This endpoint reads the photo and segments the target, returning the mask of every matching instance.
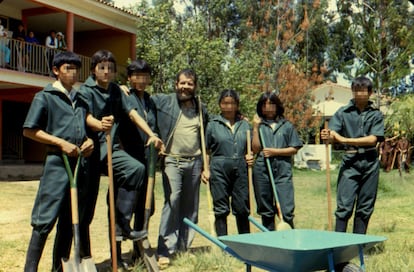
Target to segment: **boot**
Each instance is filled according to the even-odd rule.
[[[364,220],[360,217],[356,217],[354,218],[353,233],[364,234],[366,234],[368,224],[368,220]]]
[[[134,264],[138,262],[140,258],[141,259],[142,258],[138,243],[139,242],[135,241],[133,243],[133,250],[131,258],[132,259],[132,263]]]
[[[248,218],[248,216],[242,215],[237,215],[236,218],[236,222],[239,235],[240,234],[246,233],[250,233],[250,224]]]
[[[37,272],[38,268],[38,266],[42,253],[47,239],[47,235],[42,235],[37,231],[33,230],[31,238],[27,252],[25,267],[24,268],[24,272]]]
[[[262,223],[264,227],[270,231],[274,231],[275,229],[275,220],[274,216],[272,217],[262,216]]]
[[[348,221],[348,220],[336,218],[336,222],[335,229],[336,232],[346,232]]]
[[[132,217],[133,210],[135,206],[135,202],[137,194],[137,191],[128,191],[123,188],[119,188],[116,201],[116,221],[120,228],[122,233],[122,236],[128,239],[134,240],[138,240],[146,237],[147,231],[135,231],[131,229],[130,224]]]
[[[215,217],[215,227],[217,236],[220,236],[227,235],[227,216],[221,215]]]
[[[118,268],[123,268],[121,269],[127,270],[128,268],[128,264],[122,257],[122,255],[121,242],[119,241],[116,242],[117,260],[117,264]]]

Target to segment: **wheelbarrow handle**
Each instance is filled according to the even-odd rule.
[[[193,229],[206,238],[210,241],[215,244],[223,250],[230,254],[231,255],[241,260],[244,260],[240,256],[225,244],[215,237],[211,235],[207,232],[205,231],[197,225],[187,218],[185,218],[184,217],[183,222]]]

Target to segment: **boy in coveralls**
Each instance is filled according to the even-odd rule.
[[[55,55],[53,62],[53,72],[57,80],[52,84],[46,86],[43,91],[36,93],[23,126],[23,132],[24,136],[47,145],[47,155],[32,213],[31,224],[33,228],[32,234],[28,249],[24,271],[26,272],[37,271],[39,262],[46,242],[47,237],[59,218],[54,249],[53,271],[62,271],[60,259],[69,257],[72,238],[72,229],[69,187],[69,179],[63,162],[62,153],[66,153],[69,157],[70,163],[73,171],[79,154],[86,157],[93,152],[93,141],[86,136],[85,123],[85,111],[83,107],[79,107],[78,93],[71,87],[78,81],[78,73],[81,66],[81,59],[72,52],[63,52]]]
[[[130,225],[138,193],[144,184],[145,166],[127,153],[123,148],[119,140],[119,124],[121,117],[130,118],[133,123],[144,131],[149,136],[149,142],[154,142],[156,147],[160,147],[161,141],[155,135],[146,123],[126,100],[122,98],[124,95],[117,84],[112,82],[115,76],[116,68],[116,61],[114,55],[108,50],[99,50],[92,56],[91,69],[91,75],[80,88],[80,96],[87,106],[87,114],[86,121],[89,128],[93,131],[91,134],[97,148],[89,160],[90,180],[85,186],[80,188],[82,195],[88,195],[87,201],[80,213],[80,228],[85,235],[81,237],[81,256],[91,256],[89,233],[89,226],[93,217],[98,192],[101,173],[106,173],[107,167],[107,147],[105,137],[105,132],[110,131],[112,139],[113,156],[112,157],[115,188],[115,204],[117,240],[127,239],[136,240],[142,238],[145,233],[133,230]],[[118,260],[119,266],[124,266],[119,254]]]
[[[365,234],[366,233],[369,220],[373,212],[376,199],[379,177],[379,170],[380,166],[376,147],[377,143],[384,141],[384,132],[383,115],[379,110],[373,107],[372,102],[368,100],[372,92],[372,82],[367,78],[362,76],[354,79],[351,86],[353,97],[348,105],[340,108],[334,115],[329,123],[329,129],[323,129],[320,137],[324,140],[329,140],[345,145],[345,150],[338,175],[337,190],[337,208],[335,213],[336,219],[335,231],[342,232],[346,232],[348,221],[352,215],[355,204],[355,212],[353,228],[353,233]]]

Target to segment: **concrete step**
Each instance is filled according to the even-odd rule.
[[[19,161],[14,162],[2,162],[0,165],[0,181],[17,181],[38,180],[41,176],[43,169],[43,164],[27,163],[22,163]]]

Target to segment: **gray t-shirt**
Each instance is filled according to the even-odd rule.
[[[195,108],[186,108],[182,107],[182,113],[178,121],[177,126],[175,130],[169,145],[167,148],[167,153],[172,155],[187,156],[196,156],[201,154],[199,133],[200,131],[200,120]]]

